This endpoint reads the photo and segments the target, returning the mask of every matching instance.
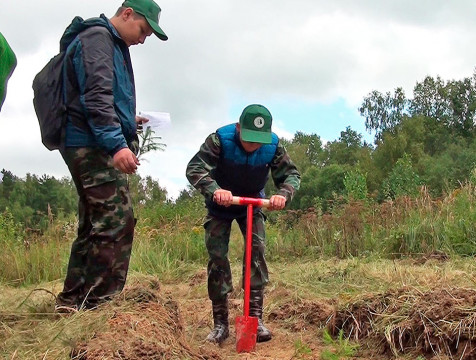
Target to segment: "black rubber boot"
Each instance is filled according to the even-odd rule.
[[[215,343],[220,344],[229,337],[229,332],[228,309],[228,301],[226,297],[224,300],[212,301],[212,305],[214,324],[214,328],[208,335],[206,339],[207,341]]]
[[[271,340],[272,334],[270,330],[266,328],[264,324],[262,319],[263,309],[263,298],[264,290],[250,290],[250,316],[259,318],[258,319],[257,338],[257,342],[263,342]]]

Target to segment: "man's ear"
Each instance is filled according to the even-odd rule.
[[[237,131],[240,132],[240,124],[238,123],[237,122],[236,127]]]
[[[132,8],[127,8],[123,11],[122,16],[123,20],[125,21],[129,19],[129,18],[133,16],[134,12]]]

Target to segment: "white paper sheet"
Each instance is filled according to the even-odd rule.
[[[147,127],[151,127],[152,131],[156,132],[160,129],[166,128],[171,125],[171,121],[170,114],[165,112],[147,111],[139,111],[139,115],[148,119],[149,121],[143,124],[143,128],[145,132]]]

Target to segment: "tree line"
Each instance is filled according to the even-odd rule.
[[[301,188],[290,205],[291,209],[305,209],[312,208],[331,213],[336,206],[351,199],[380,202],[402,196],[417,196],[422,185],[434,197],[439,197],[463,184],[475,174],[476,159],[475,126],[476,104],[476,72],[472,77],[447,81],[429,76],[415,84],[411,98],[400,87],[391,92],[372,91],[364,98],[359,110],[365,122],[366,129],[375,133],[374,143],[370,144],[363,140],[363,136],[349,127],[342,131],[338,139],[324,144],[318,134],[297,132],[291,140],[281,139],[302,175]],[[52,218],[62,218],[76,214],[77,198],[74,186],[70,178],[57,179],[47,175],[40,176],[29,174],[23,179],[3,168],[0,186],[0,214],[8,213],[15,222],[33,230],[44,230]],[[142,179],[138,174],[130,177],[131,195],[136,206],[143,207],[171,203],[167,198],[167,190],[149,176]],[[173,204],[180,204],[197,195],[192,188],[184,189]],[[271,179],[266,186],[266,193],[273,194]]]
[[[0,214],[7,214],[15,223],[20,224],[28,231],[39,232],[44,231],[54,219],[65,220],[76,215],[78,199],[75,186],[69,176],[58,179],[52,176],[44,175],[40,176],[29,174],[24,178],[20,178],[4,168],[0,173],[2,179],[0,183]],[[133,203],[136,207],[142,205],[167,202],[167,191],[159,185],[158,181],[153,179],[149,176],[142,178],[138,175],[131,175],[128,180]]]
[[[324,145],[317,134],[296,133],[287,146],[291,156],[297,163],[303,175],[301,188],[291,206],[301,209],[312,206],[327,211],[340,199],[371,199],[379,202],[405,195],[416,196],[421,186],[425,186],[433,197],[439,197],[465,183],[474,173],[476,165],[475,121],[476,109],[476,72],[472,77],[456,80],[443,81],[440,77],[428,77],[414,86],[412,97],[407,97],[402,88],[397,88],[392,92],[383,93],[375,90],[365,97],[359,110],[365,121],[366,130],[375,132],[375,144],[369,144],[362,140],[362,135],[347,127],[338,139]]]

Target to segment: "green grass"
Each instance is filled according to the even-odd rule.
[[[400,199],[392,203],[376,204],[346,204],[333,214],[322,215],[311,212],[284,212],[271,216],[272,220],[267,227],[267,256],[270,275],[268,311],[278,308],[283,301],[306,299],[334,299],[339,305],[354,301],[369,293],[381,293],[393,288],[411,287],[424,291],[431,290],[436,284],[440,286],[473,288],[476,284],[476,263],[472,257],[476,252],[476,230],[475,187],[468,185],[450,194],[443,199],[433,200],[426,196],[416,199]],[[68,318],[62,318],[53,313],[54,297],[61,289],[68,260],[71,243],[75,237],[76,227],[74,219],[51,222],[45,234],[27,233],[7,213],[0,215],[0,242],[2,249],[0,260],[0,357],[24,359],[66,359],[74,345],[91,337],[104,326],[111,313],[81,313]],[[207,260],[202,223],[204,214],[203,207],[197,200],[185,205],[161,204],[154,207],[137,209],[138,220],[133,247],[129,276],[132,280],[150,275],[165,283],[185,286],[192,277],[205,271]],[[235,283],[239,284],[243,251],[243,238],[236,223],[233,223],[229,254]],[[327,348],[322,358],[327,359],[351,357],[349,350],[354,348],[342,337],[321,340]],[[295,358],[307,358],[312,348],[307,339],[294,342]],[[427,256],[437,250],[449,255],[449,260],[443,261]],[[205,284],[192,290],[202,297],[207,295]],[[286,297],[281,296],[284,288]]]
[[[267,225],[267,246],[266,255],[268,260],[287,263],[300,259],[305,270],[307,260],[334,258],[349,259],[351,265],[352,258],[373,259],[418,256],[439,250],[449,254],[468,256],[476,255],[476,224],[475,189],[471,184],[452,193],[442,200],[434,200],[424,196],[418,199],[401,199],[392,203],[376,204],[346,204],[334,214],[320,215],[313,212],[284,212],[272,215],[273,221]],[[137,212],[139,220],[136,229],[130,270],[146,274],[157,274],[177,279],[192,264],[206,264],[207,260],[202,223],[205,213],[195,200],[187,205],[159,204],[154,207],[139,208]],[[4,226],[0,231],[3,255],[0,259],[0,283],[20,286],[63,278],[67,264],[71,243],[75,237],[76,225],[74,220],[52,222],[45,234],[30,234],[22,231],[6,213],[0,219]],[[233,223],[229,255],[231,261],[240,260],[243,255],[243,238],[237,225]],[[346,275],[346,269],[332,269],[334,273],[327,276],[339,278]],[[323,277],[312,273],[308,278],[311,283]]]
[[[395,260],[376,258],[361,259],[357,258],[340,260],[335,258],[317,260],[303,259],[297,262],[272,262],[271,286],[276,289],[281,287],[292,289],[303,298],[340,298],[344,300],[369,292],[375,293],[384,292],[390,288],[410,286],[415,286],[424,290],[431,290],[435,285],[461,287],[473,287],[476,283],[476,264],[472,258],[464,258],[456,257],[448,261],[442,262],[430,260],[424,264],[412,259],[400,260]]]
[[[323,335],[323,340],[326,347],[321,354],[321,360],[341,360],[349,358],[353,356],[356,352],[360,345],[351,342],[344,335],[343,331],[340,330],[336,339],[332,338],[332,337],[327,330],[324,330]]]

